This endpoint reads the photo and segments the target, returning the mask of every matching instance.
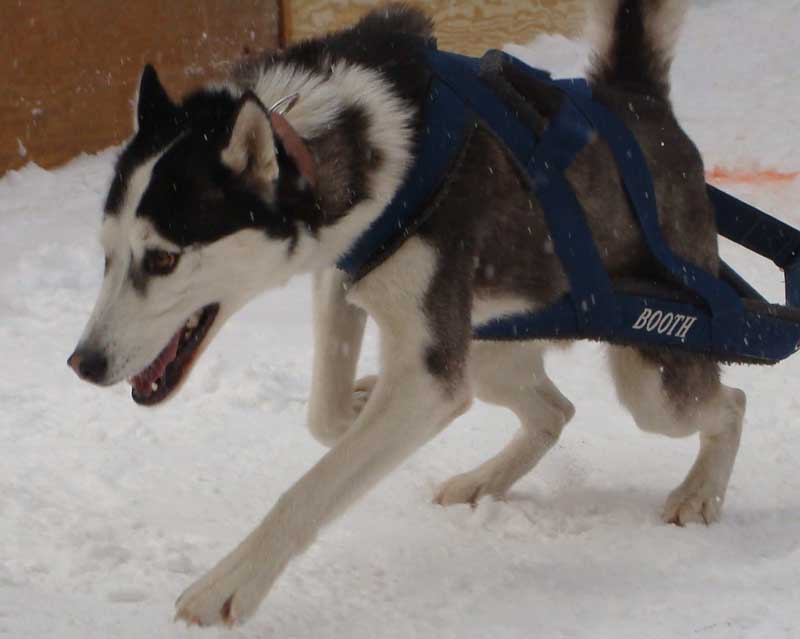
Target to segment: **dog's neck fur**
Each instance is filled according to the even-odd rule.
[[[303,270],[314,270],[331,266],[384,210],[402,183],[411,162],[417,106],[397,95],[392,86],[378,71],[357,64],[341,61],[328,65],[326,74],[304,68],[290,61],[281,61],[261,70],[248,84],[263,103],[268,106],[289,95],[299,94],[298,103],[285,115],[288,121],[306,143],[314,158],[317,169],[317,205],[323,219],[315,249],[308,256]]]

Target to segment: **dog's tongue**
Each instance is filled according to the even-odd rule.
[[[167,366],[176,358],[181,333],[180,329],[174,336],[168,344],[148,367],[131,379],[131,383],[139,396],[144,397],[148,397],[153,393],[152,384],[163,375]]]

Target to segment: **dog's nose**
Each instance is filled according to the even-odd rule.
[[[76,372],[80,378],[93,383],[100,383],[105,376],[108,366],[107,359],[101,354],[92,352],[86,353],[75,351],[67,360],[68,365]]]

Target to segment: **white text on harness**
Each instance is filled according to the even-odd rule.
[[[689,316],[670,312],[666,313],[660,310],[644,309],[636,321],[633,326],[633,330],[643,330],[647,332],[657,332],[658,334],[677,337],[684,340],[698,318],[694,316]]]

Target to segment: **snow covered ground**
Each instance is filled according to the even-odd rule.
[[[311,551],[292,564],[250,624],[234,632],[189,630],[171,622],[173,598],[247,533],[283,491],[324,452],[303,430],[311,359],[307,280],[262,297],[231,321],[200,362],[179,398],[157,411],[136,408],[124,386],[103,392],[79,382],[64,364],[93,303],[103,266],[95,236],[113,151],[47,173],[31,165],[0,180],[0,488],[0,637],[19,639],[236,637],[647,638],[800,637],[800,393],[800,356],[771,369],[735,367],[725,377],[750,395],[746,427],[722,522],[710,528],[665,526],[657,517],[663,499],[687,472],[696,451],[696,440],[673,441],[639,432],[614,400],[601,346],[580,345],[549,360],[550,372],[579,410],[560,442],[535,472],[520,482],[507,502],[441,509],[429,503],[437,483],[480,462],[504,443],[515,427],[511,414],[479,404],[323,534]],[[795,38],[800,31],[800,1],[706,1],[692,11],[673,71],[677,110],[711,166],[734,170],[800,170],[800,97]],[[727,188],[799,226],[800,180],[766,186],[726,184]],[[586,49],[556,36],[538,39],[523,54],[534,63],[566,74],[580,70]],[[782,293],[779,274],[752,256],[732,252],[741,271],[776,298]],[[363,371],[375,371],[376,343],[370,334],[363,359]]]

